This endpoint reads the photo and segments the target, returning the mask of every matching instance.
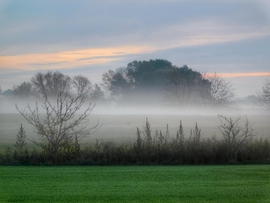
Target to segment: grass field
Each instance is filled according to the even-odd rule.
[[[103,202],[207,202],[241,202],[245,203],[250,202],[270,202],[270,169],[269,165],[255,165],[241,166],[236,166],[123,166],[101,167],[0,167],[0,202]]]

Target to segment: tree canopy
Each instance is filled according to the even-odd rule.
[[[132,61],[123,67],[103,73],[101,85],[91,83],[87,77],[79,75],[71,77],[57,71],[55,72],[50,71],[46,73],[38,73],[32,77],[31,82],[24,82],[20,85],[15,86],[10,90],[9,95],[21,98],[30,99],[34,97],[38,98],[49,97],[56,97],[61,92],[68,92],[73,95],[79,93],[85,95],[87,99],[105,102],[114,100],[119,106],[124,105],[142,104],[155,105],[165,105],[182,107],[195,106],[207,106],[211,107],[216,106],[226,106],[232,102],[234,95],[231,83],[226,81],[220,76],[216,74],[210,77],[203,74],[190,68],[186,65],[179,67],[166,60],[160,59],[145,61]],[[3,92],[4,97],[8,92]]]
[[[205,78],[201,73],[193,70],[186,65],[181,67],[173,66],[172,63],[166,60],[158,59],[157,60],[143,61],[135,61],[128,63],[126,67],[120,68],[115,71],[111,70],[103,74],[103,84],[106,90],[109,91],[112,97],[119,102],[126,103],[134,102],[135,103],[145,103],[149,102],[151,105],[159,103],[182,106],[182,107],[196,105],[204,105],[202,106],[210,105],[210,101],[217,101],[216,94],[212,93],[217,87],[219,91],[223,88],[232,93],[229,84],[224,82],[225,86],[218,86],[213,80]],[[211,105],[217,104],[222,105],[226,104],[226,100],[232,97],[223,97],[217,99],[223,102],[212,102]],[[218,97],[220,97],[219,93]]]

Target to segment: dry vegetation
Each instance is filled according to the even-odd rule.
[[[79,148],[74,146],[74,143],[69,143],[61,148],[60,155],[57,161],[53,159],[53,155],[41,149],[35,147],[28,141],[24,151],[19,153],[14,146],[20,126],[7,136],[2,136],[2,141],[1,164],[31,164],[35,165],[58,164],[85,165],[138,164],[215,164],[238,163],[269,163],[270,151],[270,145],[266,135],[270,128],[267,125],[268,116],[252,116],[252,124],[245,118],[235,117],[219,117],[223,123],[220,122],[217,116],[191,116],[167,115],[151,116],[147,122],[144,115],[92,115],[93,119],[100,118],[101,128],[88,139],[82,140],[79,144]],[[37,138],[34,134],[34,130],[26,127],[26,136],[29,138]],[[11,115],[10,122],[19,122],[18,115]],[[232,127],[233,134],[225,134]],[[181,126],[179,123],[180,119],[182,122]],[[227,138],[232,135],[230,139]]]

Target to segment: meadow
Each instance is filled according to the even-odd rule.
[[[261,203],[270,201],[270,170],[269,165],[228,165],[226,166],[128,166],[84,167],[18,167],[4,166],[0,167],[0,202],[41,202],[142,202],[202,202],[259,202]]]

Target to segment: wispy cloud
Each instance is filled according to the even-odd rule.
[[[135,46],[133,40],[125,46],[114,46],[110,47],[81,49],[70,51],[63,51],[55,53],[47,53],[25,54],[5,56],[0,57],[0,69],[6,68],[15,69],[35,70],[40,69],[54,69],[69,68],[89,65],[106,63],[122,59],[124,56],[134,54],[140,54],[142,55],[147,53],[179,47],[186,47],[211,44],[221,43],[265,37],[270,35],[270,26],[264,26],[257,30],[253,30],[253,28],[248,26],[240,28],[234,25],[227,26],[218,24],[219,22],[206,20],[208,21],[201,21],[190,23],[183,25],[175,24],[168,27],[162,27],[151,33]]]
[[[185,64],[197,71],[213,72],[222,73],[222,76],[234,80],[251,80],[264,76],[269,77],[269,53],[270,49],[268,45],[270,41],[270,14],[269,0],[140,0],[136,1],[116,0],[101,1],[97,0],[88,1],[80,0],[74,1],[54,0],[38,1],[29,0],[19,1],[0,0],[0,58],[1,86],[11,86],[29,78],[38,71],[59,70],[64,73],[77,74],[87,74],[96,78],[109,68],[114,69],[125,65],[133,60],[146,60],[159,58],[166,59],[178,66]]]
[[[270,72],[250,72],[246,73],[219,73],[217,74],[224,78],[232,78],[247,77],[265,77],[270,76]],[[208,75],[205,77],[210,77],[215,75],[215,73],[209,73],[205,74]]]
[[[2,21],[0,36],[0,53],[7,55],[20,51],[26,53],[31,53],[38,51],[50,51],[54,49],[60,51],[59,47],[63,47],[62,51],[78,49],[86,49],[91,46],[100,47],[106,47],[125,46],[134,44],[143,46],[146,45],[164,49],[182,46],[191,46],[214,43],[220,43],[266,36],[270,34],[269,23],[266,16],[268,10],[264,11],[261,1],[250,0],[222,1],[207,0],[179,1],[174,0],[170,1],[161,0],[157,1],[139,1],[129,2],[121,0],[104,1],[96,1],[84,2],[86,1],[67,2],[63,5],[62,1],[48,1],[41,2],[30,1],[18,2],[9,2],[10,6],[0,14],[0,25]],[[59,9],[64,12],[59,13]],[[6,23],[5,19],[10,22]]]
[[[107,63],[113,61],[118,60],[125,55],[146,53],[154,49],[150,47],[130,46],[125,47],[100,48],[84,49],[71,51],[67,51],[55,53],[35,54],[20,55],[10,56],[0,56],[0,69],[36,70],[41,69],[51,69],[72,68],[89,65]]]
[[[229,42],[245,40],[261,38],[265,37],[270,36],[270,25],[261,26],[255,29],[253,26],[242,26],[230,24],[225,24],[216,20],[198,20],[200,21],[189,22],[185,24],[175,24],[167,26],[162,27],[154,32],[150,34],[147,40],[148,43],[161,49],[167,49],[177,47],[186,47],[202,45],[222,43]]]

